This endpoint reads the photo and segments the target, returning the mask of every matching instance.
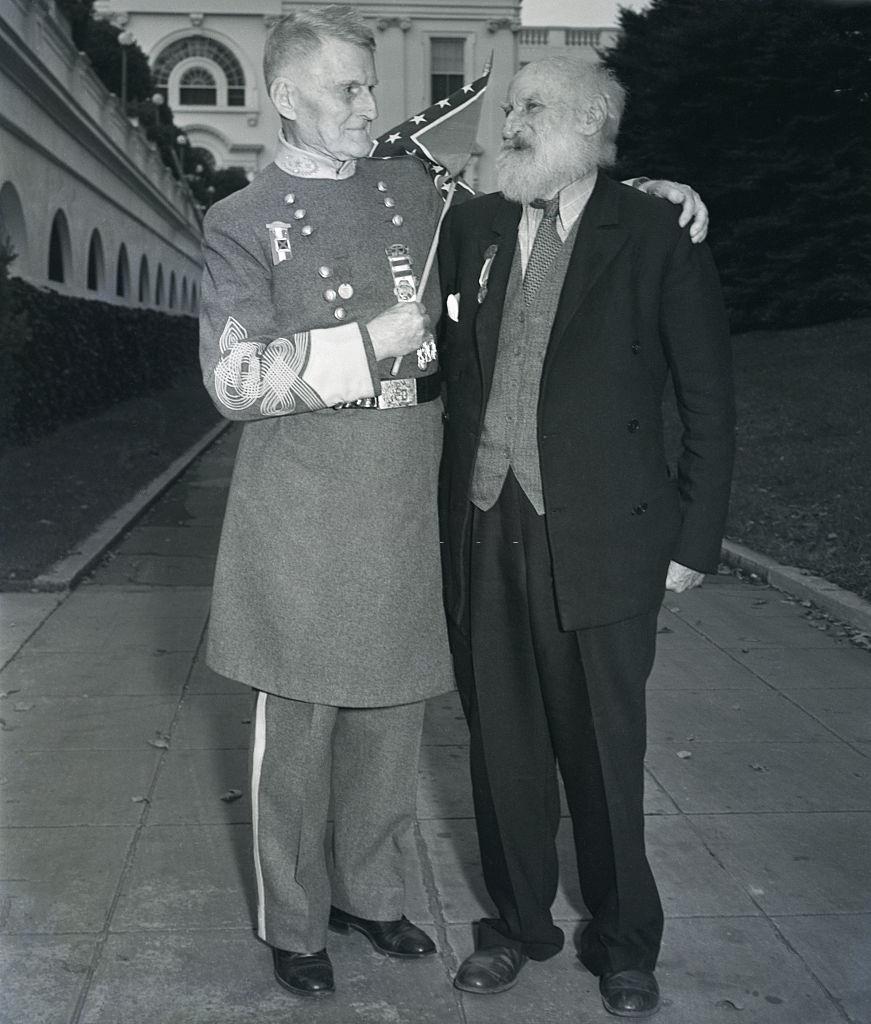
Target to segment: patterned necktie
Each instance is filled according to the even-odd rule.
[[[525,304],[531,303],[538,289],[545,279],[548,271],[563,244],[557,230],[557,219],[559,212],[559,195],[548,200],[535,200],[530,204],[535,207],[544,209],[544,214],[538,228],[528,260],[523,280],[523,295]]]

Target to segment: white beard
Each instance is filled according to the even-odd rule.
[[[564,134],[551,134],[546,142],[540,141],[529,146],[518,137],[513,141],[504,142],[496,160],[496,175],[497,187],[507,199],[527,204],[534,200],[554,196],[568,184],[592,172],[598,165],[598,149],[583,136],[575,135],[568,131]]]

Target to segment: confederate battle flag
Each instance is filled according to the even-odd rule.
[[[424,163],[437,186],[447,194],[452,179],[462,188],[474,195],[474,190],[459,177],[472,152],[479,123],[482,98],[488,83],[491,62],[489,60],[481,77],[379,136],[373,142],[369,157],[385,159],[405,155],[414,155]]]

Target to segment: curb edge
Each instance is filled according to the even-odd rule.
[[[33,580],[28,589],[39,592],[52,592],[69,590],[103,555],[106,551],[182,474],[211,444],[232,425],[231,420],[218,423],[175,460],[166,470],[135,494],[133,498],[105,520],[71,553]]]
[[[828,614],[855,627],[864,632],[871,633],[871,603],[852,592],[842,588],[824,578],[797,567],[782,565],[773,559],[735,542],[723,540],[721,550],[721,560],[727,565],[755,573],[771,586],[801,600],[808,600]]]

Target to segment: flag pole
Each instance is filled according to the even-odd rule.
[[[423,298],[435,258],[443,221],[452,203],[457,186],[456,180],[451,179],[429,251],[417,290],[419,301]],[[397,376],[404,356],[398,356],[394,361],[391,371],[392,376]]]

